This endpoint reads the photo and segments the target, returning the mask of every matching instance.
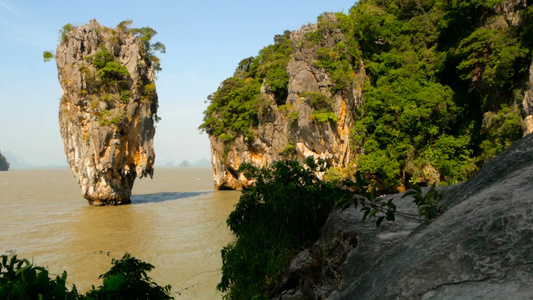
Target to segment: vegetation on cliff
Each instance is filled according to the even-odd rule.
[[[365,0],[353,5],[348,14],[336,13],[335,18],[320,16],[315,30],[306,34],[306,40],[290,43],[288,33],[276,39],[276,43],[263,49],[258,57],[243,60],[232,77],[224,81],[218,91],[209,97],[210,105],[205,112],[204,121],[200,128],[209,134],[231,142],[237,136],[249,136],[254,134],[261,108],[270,105],[260,93],[262,83],[268,83],[276,95],[276,102],[282,104],[285,100],[287,83],[284,70],[295,47],[314,47],[317,59],[313,66],[325,69],[334,84],[329,89],[332,94],[343,94],[353,82],[355,70],[363,63],[367,77],[362,106],[352,111],[358,121],[351,131],[351,144],[356,153],[350,162],[371,179],[379,183],[379,190],[392,191],[398,187],[407,188],[418,182],[448,184],[463,181],[475,174],[481,165],[522,136],[521,103],[532,55],[531,50],[533,8],[516,5],[516,17],[507,15],[502,0],[471,0],[467,1],[421,0]],[[318,108],[312,115],[320,122],[335,121],[335,113]],[[327,47],[323,40],[334,33],[337,44]]]
[[[199,128],[206,133],[219,137],[226,142],[232,142],[238,135],[250,138],[254,137],[254,130],[258,124],[258,113],[268,105],[267,100],[260,97],[261,86],[264,84],[275,97],[277,105],[284,105],[287,97],[288,75],[286,69],[291,56],[292,50],[289,31],[285,31],[283,35],[277,35],[274,39],[275,43],[262,49],[258,56],[246,58],[240,62],[233,76],[223,81],[218,90],[207,98],[211,102],[204,114],[203,122]]]
[[[503,14],[496,14],[496,8],[502,1],[363,1],[351,9],[349,16],[339,17],[345,24],[345,33],[357,43],[370,80],[365,87],[365,100],[359,113],[360,119],[353,131],[354,145],[363,148],[363,154],[357,157],[356,162],[360,169],[382,183],[385,189],[401,184],[427,182],[455,183],[470,178],[482,163],[499,153],[512,142],[521,137],[522,132],[521,117],[519,113],[520,95],[515,95],[524,85],[531,58],[530,47],[530,23],[508,26]],[[520,12],[526,21],[531,11],[529,7]]]
[[[5,171],[9,170],[10,164],[8,163],[6,158],[0,153],[0,171]]]
[[[152,42],[152,38],[158,33],[150,27],[132,28],[133,20],[125,20],[118,24],[115,29],[102,27],[106,34],[100,34],[102,41],[98,52],[84,57],[84,61],[77,64],[81,73],[83,89],[79,91],[79,97],[89,100],[94,111],[99,117],[99,126],[116,126],[126,117],[124,105],[131,101],[137,100],[154,103],[154,119],[159,122],[160,118],[156,115],[157,102],[153,80],[147,75],[151,72],[140,72],[141,76],[137,85],[132,85],[131,75],[126,67],[119,59],[120,46],[126,44],[125,39],[130,35],[138,37],[140,54],[143,62],[136,67],[140,69],[149,69],[155,72],[161,71],[160,59],[155,52],[166,53],[166,46],[160,42]],[[68,43],[68,33],[77,28],[70,23],[63,26],[60,32],[60,43]],[[45,62],[51,61],[55,54],[51,51],[43,51],[43,58]],[[105,102],[107,107],[118,107],[122,109],[99,109],[100,102]]]

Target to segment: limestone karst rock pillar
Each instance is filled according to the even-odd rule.
[[[158,60],[154,62],[148,39],[143,40],[126,26],[119,26],[115,29],[102,26],[94,19],[88,24],[78,27],[67,25],[63,28],[61,40],[56,52],[58,75],[63,94],[60,100],[59,116],[60,130],[68,163],[78,179],[84,197],[93,205],[114,205],[130,203],[131,191],[136,177],[152,176],[155,156],[153,144],[153,138],[155,133],[154,122],[157,118],[158,101],[154,81],[154,69],[159,69]]]
[[[302,162],[308,157],[324,159],[332,167],[346,167],[355,154],[350,145],[350,132],[355,123],[355,108],[361,106],[363,101],[362,86],[367,79],[363,62],[355,62],[350,74],[353,83],[336,92],[331,92],[332,80],[324,68],[315,67],[318,56],[317,52],[320,47],[328,47],[332,49],[337,42],[346,40],[340,29],[325,33],[323,37],[323,45],[305,43],[309,34],[318,31],[318,24],[310,24],[292,32],[288,36],[292,50],[286,68],[288,80],[285,99],[279,103],[269,86],[263,81],[258,97],[262,101],[257,114],[257,125],[253,127],[254,137],[240,136],[228,143],[227,138],[208,130],[211,145],[212,163],[214,174],[214,186],[218,189],[239,189],[248,187],[251,182],[238,170],[242,163],[247,163],[257,167],[266,167],[284,158],[281,153],[292,148],[296,159]],[[329,111],[338,119],[334,122],[317,122],[312,116],[318,109],[311,104],[313,97],[321,97],[329,102]],[[333,14],[324,14],[331,24],[336,24],[337,20]],[[211,117],[218,117],[216,109]],[[233,88],[229,86],[223,89]]]

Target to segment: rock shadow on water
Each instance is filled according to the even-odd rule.
[[[167,192],[148,194],[136,195],[132,195],[131,198],[132,201],[131,204],[136,205],[136,204],[155,203],[180,200],[181,199],[195,197],[206,194],[210,193],[210,191],[200,191],[198,192]]]

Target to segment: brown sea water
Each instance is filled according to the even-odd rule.
[[[182,296],[174,295],[178,299],[221,299],[215,288],[220,279],[220,249],[234,238],[226,226],[225,220],[238,200],[239,192],[225,191],[213,191],[213,180],[211,168],[160,168],[155,170],[154,179],[137,179],[133,191],[132,204],[113,207],[91,207],[81,195],[81,191],[70,170],[13,170],[0,173],[0,254],[12,249],[21,257],[32,259],[36,265],[47,266],[52,274],[61,274],[65,269],[68,274],[67,282],[76,284],[79,290],[85,291],[93,285],[100,286],[99,275],[109,270],[112,258],[120,258],[126,252],[156,267],[149,275],[160,285],[171,284],[174,292],[180,291]]]

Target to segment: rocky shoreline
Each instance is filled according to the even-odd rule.
[[[427,223],[398,216],[396,222],[386,221],[378,228],[371,222],[361,222],[362,213],[351,207],[343,211],[337,210],[331,214],[321,232],[321,236],[314,246],[298,254],[285,274],[285,288],[277,299],[502,299],[530,299],[533,282],[533,200],[531,193],[533,185],[533,135],[530,134],[512,145],[500,155],[488,162],[476,176],[467,182],[443,188],[444,197],[441,202],[447,209],[442,215]],[[386,196],[393,197],[399,212],[416,213],[417,208],[410,198],[401,198],[402,194]]]

